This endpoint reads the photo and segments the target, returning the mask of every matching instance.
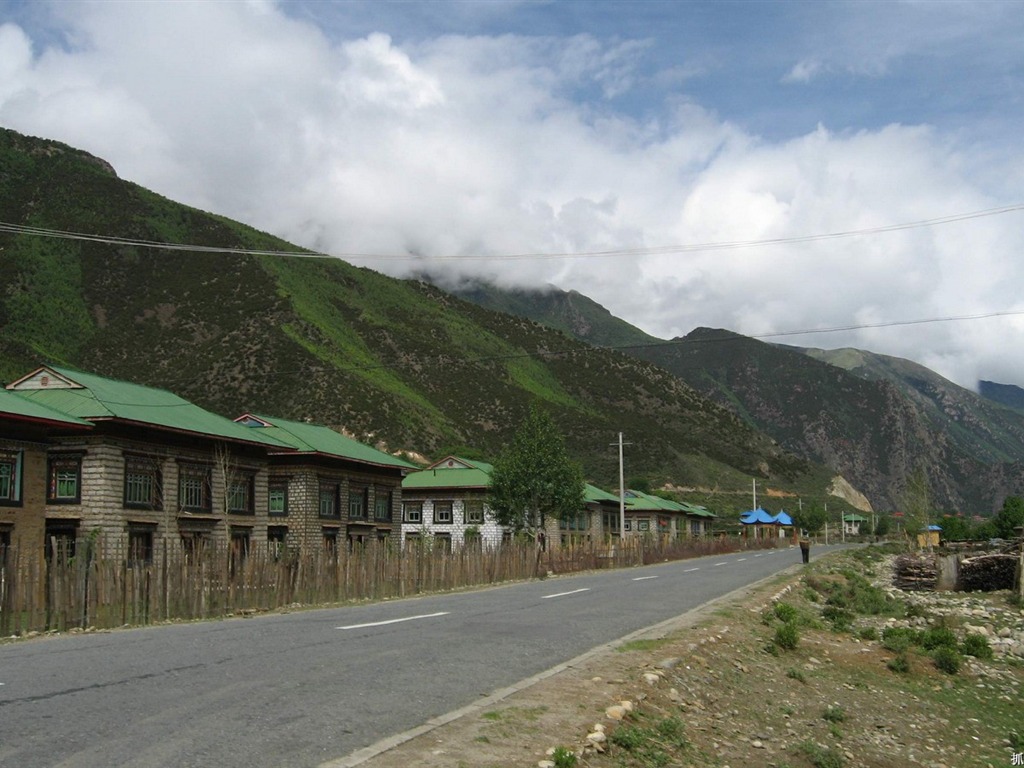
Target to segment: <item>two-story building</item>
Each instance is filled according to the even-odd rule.
[[[250,416],[241,424],[201,408],[169,392],[56,366],[44,366],[8,385],[0,402],[0,544],[17,546],[23,551],[74,554],[76,543],[86,534],[111,547],[124,545],[133,559],[149,560],[168,543],[192,552],[211,544],[229,544],[241,554],[256,545],[305,547],[344,537],[355,540],[369,536],[392,535],[399,506],[401,477],[412,465],[321,427],[263,418],[256,429]]]

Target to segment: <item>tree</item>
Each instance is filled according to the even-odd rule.
[[[819,533],[827,521],[827,512],[823,509],[815,505],[809,504],[791,515],[795,526],[799,529],[806,531],[807,535],[812,537]]]
[[[1018,496],[1010,496],[1005,499],[1002,508],[993,520],[996,531],[999,538],[1010,539],[1016,538],[1017,533],[1014,529],[1019,526],[1024,526],[1024,499]]]
[[[549,517],[565,520],[583,510],[585,483],[580,465],[569,458],[562,437],[549,415],[533,406],[527,417],[519,427],[511,443],[495,463],[492,473],[489,504],[498,523],[515,531],[535,533],[544,530]]]
[[[902,501],[905,523],[905,534],[911,538],[911,542],[916,545],[919,540],[918,534],[926,530],[930,522],[930,495],[928,479],[923,467],[919,466],[907,479],[907,484],[902,497]]]

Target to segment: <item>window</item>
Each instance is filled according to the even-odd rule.
[[[609,511],[605,511],[602,515],[602,523],[604,531],[608,534],[618,534],[620,527],[620,513],[617,511],[613,512]]]
[[[434,524],[451,524],[453,521],[453,502],[449,501],[438,501],[434,503]]]
[[[58,520],[45,520],[45,558],[48,563],[58,562],[65,563],[75,555],[77,535],[78,521],[72,520]]]
[[[482,501],[473,501],[467,500],[464,504],[464,523],[467,525],[479,525],[484,523],[484,507]]]
[[[154,526],[144,525],[129,525],[128,535],[129,555],[129,561],[133,566],[153,563]]]
[[[230,530],[231,546],[231,555],[233,560],[237,562],[245,560],[248,555],[251,536],[251,529],[246,527],[232,527]]]
[[[254,477],[249,474],[233,476],[229,479],[227,491],[227,505],[229,514],[254,514],[255,510],[253,501],[254,493]]]
[[[208,512],[212,510],[211,491],[211,472],[208,466],[185,464],[179,466],[179,487],[178,502],[180,509],[187,511]]]
[[[339,531],[335,528],[323,528],[323,542],[324,554],[328,559],[333,560],[337,557]]]
[[[9,529],[4,528],[0,528],[0,567],[6,565],[7,555],[8,549],[10,548],[11,534]]]
[[[270,480],[268,486],[268,514],[272,516],[287,516],[288,512],[288,485],[286,480]]]
[[[389,491],[380,488],[376,489],[374,505],[374,519],[378,521],[390,521],[391,515],[392,495],[390,491]]]
[[[586,531],[589,527],[589,513],[585,511],[582,510],[562,518],[559,521],[559,526],[561,530],[572,531]]]
[[[48,461],[48,480],[47,503],[54,504],[80,504],[81,482],[81,455],[52,455]]]
[[[403,502],[403,522],[414,524],[422,524],[422,502]]]
[[[272,559],[275,561],[279,560],[286,550],[287,534],[288,530],[286,526],[268,526],[267,533],[268,551]]]
[[[650,530],[650,519],[639,519],[637,522],[637,530],[643,532]]]
[[[21,505],[22,451],[0,451],[0,505],[9,506]]]
[[[124,507],[131,508],[157,510],[162,508],[161,490],[161,476],[157,460],[149,457],[125,456]]]
[[[351,486],[349,492],[348,514],[350,519],[366,519],[368,514],[368,488],[357,486]]]
[[[692,520],[690,523],[690,531],[692,536],[696,537],[700,537],[702,534],[702,522],[699,520]]]
[[[182,550],[186,564],[197,564],[202,560],[210,539],[209,534],[204,531],[182,531],[181,538]]]
[[[319,488],[319,516],[322,518],[338,518],[340,515],[338,504],[338,485],[331,483],[321,482]]]

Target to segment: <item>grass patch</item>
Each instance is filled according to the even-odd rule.
[[[626,642],[616,648],[617,652],[632,652],[630,651],[644,652],[656,650],[664,646],[671,641],[667,638],[659,638],[655,639],[639,639]]]

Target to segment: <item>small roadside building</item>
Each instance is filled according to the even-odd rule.
[[[855,513],[850,513],[842,516],[843,528],[844,535],[856,536],[860,535],[862,527],[870,523],[868,518]]]

